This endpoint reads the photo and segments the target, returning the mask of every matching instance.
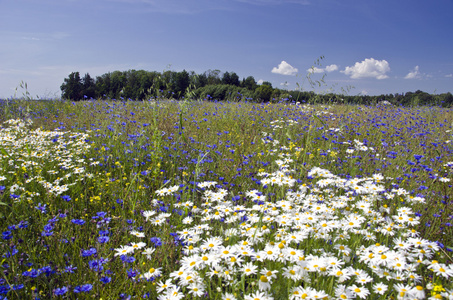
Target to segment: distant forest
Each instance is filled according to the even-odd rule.
[[[253,76],[240,79],[235,72],[222,72],[218,70],[209,70],[201,74],[184,70],[179,72],[171,71],[162,72],[139,70],[131,70],[127,71],[114,71],[93,78],[87,73],[81,78],[79,72],[72,72],[61,86],[62,98],[75,101],[91,99],[140,100],[156,98],[191,99],[221,100],[238,101],[244,100],[258,102],[279,101],[283,99],[306,103],[336,103],[359,104],[371,104],[386,101],[394,105],[428,105],[453,106],[453,96],[450,92],[439,94],[430,94],[419,90],[402,94],[384,94],[377,96],[357,95],[353,96],[330,93],[316,93],[312,91],[291,91],[272,87],[270,82],[257,83]]]

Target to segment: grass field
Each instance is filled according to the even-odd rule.
[[[1,102],[0,186],[1,254],[0,299],[393,299],[453,299],[453,229],[452,180],[453,174],[453,109],[438,107],[419,107],[323,105],[297,105],[293,103],[244,103],[156,100],[141,102],[87,101],[83,102],[10,100]]]

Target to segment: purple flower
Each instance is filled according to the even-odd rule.
[[[101,236],[98,238],[98,242],[101,243],[107,243],[109,241],[109,237],[107,236]]]
[[[96,249],[92,247],[93,248],[91,248],[88,250],[82,250],[81,256],[84,257],[88,257],[97,253],[97,250]]]
[[[13,237],[12,232],[13,231],[8,231],[10,230],[2,232],[2,237],[4,240],[8,240],[12,238]]]
[[[91,291],[93,287],[91,284],[83,284],[85,285],[78,286],[74,288],[74,293],[87,292]]]
[[[64,286],[61,288],[57,288],[53,290],[53,291],[56,296],[60,296],[63,295],[68,292],[68,288]]]
[[[43,204],[43,206],[40,202],[35,208],[41,211],[41,213],[46,213],[46,208],[47,204]]]
[[[103,284],[107,284],[107,283],[111,282],[111,277],[105,276],[103,277],[101,277],[100,280]]]
[[[71,222],[78,225],[82,225],[86,223],[85,222],[83,219],[72,219]]]
[[[74,267],[71,265],[66,267],[65,268],[65,272],[70,273],[74,273],[74,272],[77,268],[78,267]]]

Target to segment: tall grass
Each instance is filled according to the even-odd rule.
[[[417,299],[453,296],[451,251],[453,247],[451,184],[453,160],[451,147],[453,112],[446,108],[426,107],[403,108],[390,106],[300,105],[289,103],[270,103],[178,101],[160,99],[146,102],[93,101],[81,102],[12,100],[2,104],[0,199],[2,271],[0,297],[11,299],[87,298],[120,299],[136,298],[183,299],[197,298],[220,299],[347,299],[360,298],[383,299]]]

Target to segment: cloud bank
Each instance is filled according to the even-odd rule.
[[[298,71],[298,69],[292,66],[285,61],[283,61],[277,66],[279,67],[274,67],[271,72],[274,73],[284,75],[296,75]]]
[[[361,62],[356,62],[354,66],[350,66],[346,67],[344,71],[340,71],[349,76],[353,79],[366,78],[375,78],[381,80],[389,77],[385,74],[390,71],[389,63],[385,60],[376,60],[372,57]]]

